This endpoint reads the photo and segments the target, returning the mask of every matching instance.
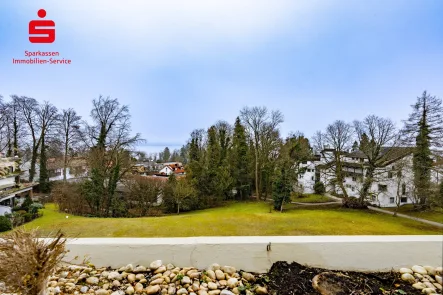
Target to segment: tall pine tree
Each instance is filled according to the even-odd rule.
[[[237,117],[235,123],[234,128],[232,149],[231,156],[231,173],[233,178],[235,182],[234,185],[237,192],[237,196],[241,199],[243,199],[249,195],[250,191],[250,165],[248,155],[248,151],[249,149],[244,126],[242,125],[239,117]]]
[[[431,173],[433,160],[432,159],[431,148],[434,147],[438,148],[443,146],[443,109],[442,100],[430,95],[425,91],[422,96],[417,98],[417,102],[412,106],[413,110],[406,122],[404,130],[405,139],[409,142],[415,142],[415,149],[413,158],[414,183],[419,202],[418,206],[425,209],[428,205],[428,197],[431,192]]]

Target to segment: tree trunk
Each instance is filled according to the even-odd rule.
[[[256,151],[256,155],[255,172],[255,181],[256,191],[256,195],[257,199],[260,199],[259,184],[258,169],[259,165],[258,160],[258,151]]]
[[[31,163],[29,173],[29,182],[33,182],[35,173],[36,171],[36,165],[38,149],[38,146],[34,146],[32,149]]]
[[[180,212],[180,203],[178,203],[177,206],[177,214],[181,213]]]
[[[13,126],[14,124],[13,135],[14,139],[13,144],[13,152],[14,156],[18,156],[18,127],[17,120],[14,115]]]
[[[348,199],[349,198],[346,190],[343,184],[343,177],[342,173],[343,173],[341,164],[340,153],[339,155],[336,151],[334,157],[335,157],[336,169],[335,167],[336,180],[338,181],[338,185],[342,191],[343,195],[343,202],[346,203],[347,203]]]
[[[47,169],[47,165],[45,141],[43,134],[42,136],[41,144],[40,161],[40,169],[39,178],[40,188],[42,192],[47,193],[49,190],[49,178]]]
[[[7,153],[7,157],[11,157],[13,154],[13,150],[11,138],[11,133],[10,128],[8,123],[7,127],[7,131],[8,135],[7,140],[7,148],[8,146]]]
[[[373,166],[369,167],[366,173],[366,176],[364,180],[362,192],[360,196],[360,203],[363,205],[366,198],[367,198],[368,194],[373,182],[373,177],[375,169]]]
[[[64,153],[64,158],[63,175],[63,181],[66,182],[66,174],[68,159],[68,143],[66,139]]]

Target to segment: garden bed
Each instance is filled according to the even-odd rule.
[[[297,263],[278,262],[274,263],[268,275],[269,279],[269,288],[271,292],[280,295],[287,294],[295,295],[334,294],[338,295],[359,294],[422,294],[422,289],[417,289],[409,282],[404,281],[401,277],[402,274],[398,272],[377,272],[373,273],[333,271],[323,269],[304,266]],[[312,281],[318,275],[324,273],[318,277],[319,281],[325,292],[321,293],[314,289]]]
[[[108,267],[97,268],[88,262],[78,265],[67,264],[60,267],[53,276],[49,278],[45,294],[133,295],[139,294],[156,295],[255,295],[294,295],[298,294],[303,295],[317,294],[330,295],[409,294],[441,294],[441,268],[414,266],[410,269],[404,268],[397,272],[368,273],[356,272],[334,271],[304,266],[297,263],[275,262],[269,272],[262,274],[247,272],[239,270],[232,266],[221,266],[215,263],[204,269],[199,269],[192,267],[177,267],[171,264],[165,264],[160,260],[155,260],[148,266],[134,265],[130,264],[116,269]],[[0,292],[9,292],[0,284]],[[433,288],[424,290],[430,283]]]

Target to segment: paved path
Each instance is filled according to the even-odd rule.
[[[405,218],[419,222],[435,226],[441,228],[443,228],[443,223],[436,222],[423,219],[399,213],[398,212],[396,216]],[[394,212],[393,212],[379,208],[370,206],[368,206],[368,209],[378,212],[387,214],[394,215]],[[331,195],[329,194],[324,194],[328,197],[336,201],[337,202],[332,202],[329,204],[334,204],[341,203],[342,199]],[[325,204],[327,203],[322,203]]]
[[[438,222],[431,221],[407,215],[399,213],[397,213],[397,216],[413,220],[431,225],[438,227],[443,228],[443,224]],[[374,207],[370,206],[368,206],[369,209],[375,211],[387,214],[394,215],[394,212],[389,211]]]
[[[326,193],[325,196],[329,197],[331,199],[335,200],[336,203],[342,203],[342,199],[338,197],[336,197],[328,193]]]
[[[436,222],[427,220],[420,218],[414,217],[407,215],[399,213],[398,212],[396,216],[405,218],[419,222],[435,226],[443,229],[443,223]],[[291,202],[291,204],[304,205],[308,206],[325,205],[340,204],[342,203],[342,199],[331,195],[330,194],[326,194],[324,195],[334,200],[333,202],[317,203],[307,203]],[[394,215],[394,212],[393,212],[386,210],[381,209],[376,207],[368,206],[368,209],[378,212],[387,214]]]

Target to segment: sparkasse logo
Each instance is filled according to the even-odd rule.
[[[32,43],[54,43],[55,39],[55,22],[51,20],[33,20],[29,22],[29,41]],[[37,14],[40,18],[44,18],[46,16],[46,12],[44,9],[40,9]],[[40,27],[54,27],[54,28],[38,28]],[[32,36],[30,35],[46,35],[44,36]]]
[[[24,57],[12,58],[12,63],[22,65],[20,64],[29,65],[69,65],[73,62],[68,58],[60,58],[60,52],[58,51],[24,50]],[[44,44],[49,44],[55,42],[55,22],[51,20],[31,20],[29,23],[29,40],[31,43]],[[45,18],[46,14],[46,10],[40,9],[37,13],[38,17]]]

